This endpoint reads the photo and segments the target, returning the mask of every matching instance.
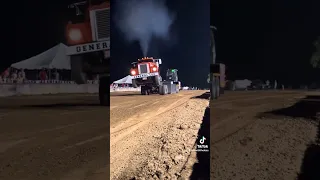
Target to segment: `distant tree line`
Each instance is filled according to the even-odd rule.
[[[314,53],[312,54],[311,61],[311,65],[316,68],[320,68],[320,36],[318,36],[314,43],[314,45],[316,49]]]

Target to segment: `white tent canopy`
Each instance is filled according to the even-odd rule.
[[[65,69],[69,70],[71,69],[70,64],[70,60],[69,56],[67,56],[65,51],[66,47],[67,46],[61,43],[44,52],[28,59],[21,61],[11,65],[11,67],[19,69],[32,69],[30,70],[46,68],[50,69],[54,68],[59,69]]]
[[[235,80],[234,84],[235,82],[235,88],[238,89],[245,89],[249,86],[251,85],[252,81],[248,80],[249,79],[246,79],[242,80]]]
[[[132,76],[129,75],[123,78],[113,82],[115,84],[132,84]]]

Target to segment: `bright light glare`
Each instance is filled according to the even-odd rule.
[[[71,29],[69,33],[69,36],[72,41],[77,41],[81,40],[82,36],[81,31],[78,29]]]

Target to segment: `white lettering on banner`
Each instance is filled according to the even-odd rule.
[[[85,53],[99,51],[106,50],[110,50],[110,41],[105,41],[101,42],[98,42],[94,43],[84,44],[80,45],[72,46],[67,47],[66,52],[67,56],[68,55],[80,54]]]
[[[159,74],[157,73],[146,73],[138,75],[137,75],[133,77],[133,79],[142,78],[150,77],[151,76],[155,76]]]

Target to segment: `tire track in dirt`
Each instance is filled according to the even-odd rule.
[[[315,126],[301,118],[293,118],[289,116],[263,115],[261,113],[281,109],[289,109],[297,103],[302,101],[304,91],[296,95],[280,97],[278,101],[276,99],[272,100],[267,99],[255,102],[249,105],[258,104],[270,104],[264,108],[263,107],[256,109],[246,109],[247,114],[242,115],[243,118],[239,119],[226,117],[231,120],[224,123],[228,128],[223,131],[228,131],[225,136],[220,136],[212,140],[213,149],[211,159],[214,163],[211,166],[211,178],[220,179],[295,179],[299,170],[304,151],[308,142],[312,142],[316,133]],[[240,112],[242,108],[241,106],[234,106],[234,111]],[[218,136],[220,132],[214,130],[214,136]],[[237,128],[231,126],[238,126]]]
[[[226,108],[230,107],[230,109],[234,108],[231,104],[240,103],[247,103],[249,107],[236,107],[236,110],[241,112],[233,115],[228,115],[224,118],[212,125],[213,120],[211,120],[210,130],[211,134],[210,141],[211,139],[211,145],[219,142],[234,134],[242,129],[255,122],[256,121],[247,121],[239,126],[233,127],[232,131],[228,131],[222,130],[217,132],[224,124],[229,122],[240,117],[241,117],[240,121],[249,117],[253,115],[250,112],[262,110],[274,103],[279,101],[279,98],[284,99],[288,97],[292,97],[292,95],[297,93],[288,93],[284,94],[270,95],[267,96],[257,97],[257,94],[251,95],[253,94],[244,94],[240,96],[239,95],[225,98],[221,98],[217,101],[211,102],[210,108]],[[190,171],[192,171],[194,164],[197,163],[197,152],[191,152],[189,155],[185,164],[181,170],[180,174],[183,174],[184,177],[188,177],[191,175]],[[260,104],[258,103],[266,99],[270,99],[267,104]],[[226,125],[230,127],[234,126],[234,123]],[[215,118],[214,113],[211,113],[211,118]],[[297,94],[296,96],[299,98],[303,97]],[[194,143],[194,149],[196,146],[197,142]],[[255,102],[252,104],[248,103],[248,102]],[[253,104],[258,104],[257,107]]]
[[[113,167],[117,167],[113,163],[117,162],[118,165],[122,160],[120,159],[129,159],[130,152],[134,152],[132,148],[136,149],[141,146],[140,141],[142,137],[138,140],[135,132],[139,133],[150,134],[154,134],[152,130],[151,133],[146,127],[163,122],[165,124],[161,124],[161,126],[165,126],[170,125],[158,118],[182,106],[192,97],[204,93],[201,91],[191,91],[189,92],[182,92],[179,94],[169,96],[165,96],[160,100],[156,98],[156,101],[150,102],[149,107],[143,112],[138,113],[129,119],[119,126],[111,130],[111,140],[110,144],[111,148],[111,158],[110,165],[114,175],[112,177],[116,176],[117,172],[121,171],[121,168],[115,171]],[[150,107],[150,105],[156,103],[156,107]],[[130,147],[130,150],[125,150],[125,146]],[[121,164],[122,166],[125,164]]]
[[[110,146],[112,146],[119,141],[135,131],[149,122],[155,117],[165,113],[178,107],[185,103],[193,96],[188,95],[182,98],[181,98],[165,107],[161,106],[157,109],[151,109],[146,112],[142,114],[138,114],[126,120],[124,124],[112,129],[111,129],[110,133],[111,137]],[[160,101],[165,98],[160,98],[159,103]],[[122,134],[118,134],[116,133],[120,133],[123,132]]]
[[[211,139],[211,143],[215,144],[229,137],[248,126],[249,125],[254,123],[257,119],[255,118],[251,118],[251,117],[256,115],[257,113],[265,111],[270,105],[275,104],[272,108],[272,109],[282,107],[283,105],[281,101],[279,103],[279,100],[284,100],[288,101],[287,99],[293,95],[291,94],[287,94],[283,95],[279,95],[267,96],[255,98],[243,99],[241,98],[221,103],[216,103],[219,105],[223,105],[231,103],[240,102],[256,101],[254,103],[248,107],[234,107],[234,109],[232,110],[239,112],[235,114],[224,118],[214,124],[211,125],[210,131],[215,133],[215,135]],[[236,124],[230,122],[236,120],[234,119],[238,119],[241,123],[241,125],[236,126]],[[267,103],[259,104],[259,102],[261,102],[266,99],[270,99]],[[227,126],[232,127],[233,127],[231,131],[230,129],[226,132],[227,127]],[[301,95],[297,95],[293,97],[296,98],[301,98]],[[214,115],[210,117],[214,119]],[[250,120],[244,120],[246,119],[252,119]],[[254,105],[254,104],[258,104],[259,105]],[[221,130],[221,129],[225,129],[226,130]]]

